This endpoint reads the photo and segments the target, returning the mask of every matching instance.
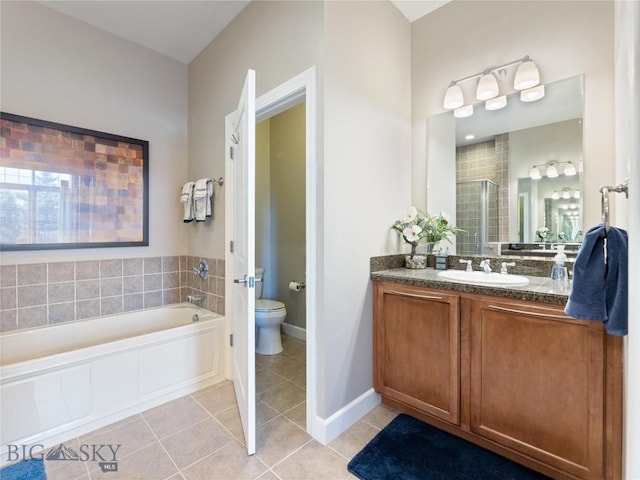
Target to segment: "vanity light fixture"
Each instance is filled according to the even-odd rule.
[[[522,102],[531,102],[539,100],[545,96],[545,90],[544,85],[539,85],[530,89],[522,90],[520,93],[520,98]]]
[[[533,166],[530,171],[529,173],[529,177],[534,180],[537,180],[542,178],[541,172],[537,166]]]
[[[576,168],[575,167],[571,161],[570,160],[564,168],[564,172],[563,172],[565,176],[573,176],[577,174]]]
[[[473,115],[473,105],[466,105],[461,107],[454,110],[454,116],[457,118],[465,118],[470,116]]]
[[[514,88],[517,90],[522,90],[529,89],[536,86],[540,83],[540,76],[538,68],[529,56],[525,56],[522,62],[516,71],[514,79]]]
[[[552,178],[558,177],[558,173],[557,168],[555,163],[549,163],[547,164],[546,175],[547,177]]]
[[[443,102],[443,108],[454,111],[454,115],[458,118],[464,118],[473,114],[473,104],[465,105],[464,96],[460,84],[473,79],[477,79],[476,96],[477,101],[485,101],[485,109],[490,110],[496,110],[506,106],[506,96],[500,96],[500,88],[498,84],[498,76],[502,79],[506,77],[508,68],[518,65],[517,71],[515,72],[513,89],[521,91],[521,101],[526,102],[534,101],[544,97],[544,85],[540,85],[540,74],[538,68],[528,55],[514,61],[456,80],[452,81],[446,91]],[[500,99],[495,102],[486,102],[497,97]]]
[[[552,194],[552,199],[557,200],[560,198],[560,195],[558,191],[554,191]]]
[[[464,103],[463,94],[460,86],[455,83],[457,82],[452,82],[446,91],[443,103],[443,107],[446,109],[455,109],[459,107],[462,107]]]
[[[476,92],[476,96],[477,100],[484,101],[497,97],[499,93],[499,88],[497,79],[494,74],[490,71],[486,71],[480,79],[477,86]]]
[[[486,101],[485,104],[485,109],[488,110],[492,111],[493,110],[497,110],[506,107],[507,103],[507,99],[506,95],[503,95]]]
[[[571,197],[571,193],[569,188],[565,188],[563,189],[562,198],[565,199],[570,199]]]

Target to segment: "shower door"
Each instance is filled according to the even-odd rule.
[[[461,231],[456,241],[456,251],[458,255],[478,255],[486,253],[483,247],[489,242],[499,242],[499,228],[498,185],[490,180],[484,179],[465,182],[457,182],[456,187],[456,225]]]

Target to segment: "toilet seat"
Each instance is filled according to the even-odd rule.
[[[281,310],[285,309],[285,304],[281,302],[275,300],[265,299],[255,299],[255,312],[272,312]]]

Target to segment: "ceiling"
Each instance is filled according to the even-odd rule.
[[[90,24],[115,35],[138,44],[182,62],[188,64],[249,4],[251,0],[136,0],[118,1],[108,0],[86,1],[64,0],[42,0],[37,3]],[[391,0],[405,16],[411,22],[445,4],[449,0]]]

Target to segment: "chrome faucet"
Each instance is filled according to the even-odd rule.
[[[492,269],[490,265],[490,261],[489,259],[485,259],[480,262],[480,266],[482,269],[484,273],[488,273],[492,272]]]
[[[467,264],[466,269],[467,272],[471,272],[473,271],[472,266],[472,260],[461,259],[460,258],[459,263],[465,263]]]
[[[515,266],[515,262],[502,262],[501,265],[501,269],[500,273],[504,275],[507,275],[508,273],[507,267],[511,267]]]
[[[198,275],[204,280],[206,280],[208,276],[209,269],[207,261],[203,259],[203,261],[202,259],[197,267],[193,267],[192,272],[197,275]]]
[[[191,294],[186,296],[186,301],[193,304],[197,304],[199,305],[205,298],[205,294],[203,293],[200,293],[196,294]]]

